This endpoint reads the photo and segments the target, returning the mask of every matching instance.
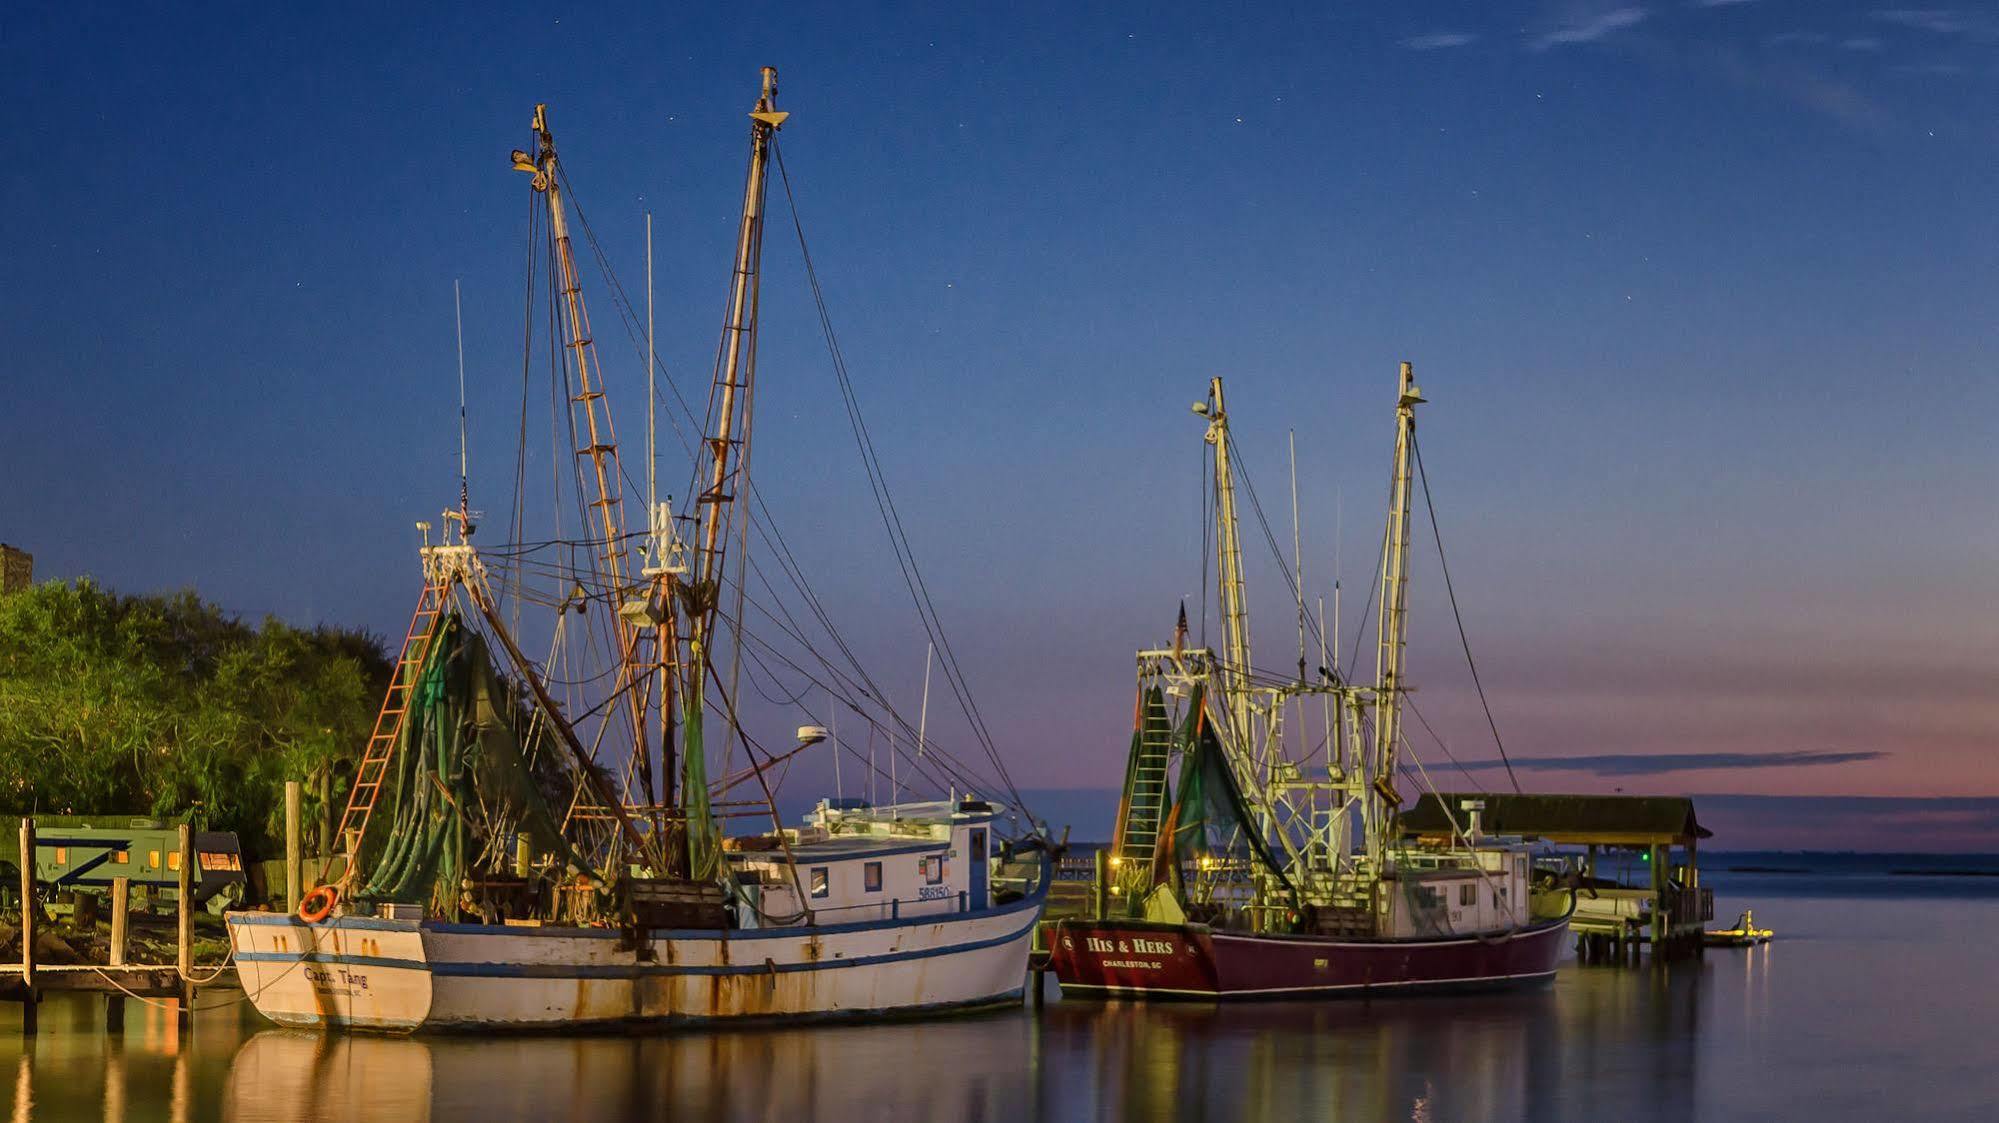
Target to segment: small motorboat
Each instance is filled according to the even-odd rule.
[[[1703,945],[1710,947],[1749,947],[1769,942],[1774,936],[1773,930],[1757,928],[1754,923],[1752,910],[1746,910],[1738,919],[1733,928],[1724,930],[1708,930],[1703,933]]]

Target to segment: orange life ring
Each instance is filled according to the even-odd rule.
[[[298,912],[299,918],[309,923],[319,923],[330,916],[339,899],[339,890],[332,885],[322,885],[308,893],[302,900]]]

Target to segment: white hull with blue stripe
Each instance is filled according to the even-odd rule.
[[[227,922],[241,982],[258,1011],[281,1026],[344,1027],[394,1032],[503,1028],[543,1030],[694,1025],[761,1019],[863,1018],[993,1006],[1018,1001],[1023,991],[1028,954],[1046,893],[1046,876],[1030,896],[996,907],[843,923],[717,931],[655,931],[636,941],[616,929],[529,927],[342,916],[314,924],[283,914],[231,913]]]

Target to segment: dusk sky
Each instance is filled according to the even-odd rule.
[[[692,394],[704,388],[724,301],[757,67],[781,70],[782,149],[845,353],[926,577],[1017,781],[1032,789],[1116,787],[1129,723],[1132,649],[1166,641],[1179,600],[1199,606],[1201,425],[1186,408],[1221,374],[1252,481],[1288,550],[1285,433],[1296,429],[1308,588],[1329,599],[1337,563],[1353,628],[1373,570],[1389,462],[1396,362],[1410,359],[1427,394],[1420,434],[1460,605],[1500,729],[1528,790],[1899,798],[1787,819],[1773,801],[1717,801],[1717,845],[1999,849],[1999,527],[1991,491],[1999,475],[1999,15],[1795,0],[1233,6],[923,5],[768,9],[544,4],[425,15],[409,4],[304,10],[14,4],[0,18],[0,79],[13,155],[0,178],[9,251],[0,311],[0,539],[35,553],[38,577],[93,576],[123,591],[192,587],[233,611],[400,634],[417,589],[412,523],[456,501],[453,279],[463,282],[474,506],[506,509],[519,408],[526,183],[506,162],[543,101],[579,202],[628,288],[643,281],[643,211],[654,213],[660,352]],[[843,623],[912,710],[924,651],[859,470],[780,193],[766,245],[757,481]],[[1412,592],[1412,675],[1423,714],[1483,783],[1501,785],[1424,526]],[[1283,583],[1255,525],[1247,526],[1259,663],[1292,664],[1296,631]],[[586,282],[626,440],[643,432],[643,370],[593,273]],[[1420,730],[1414,744],[1441,787],[1469,785]]]

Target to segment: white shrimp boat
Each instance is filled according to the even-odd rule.
[[[819,656],[796,627],[783,632],[805,650],[788,656],[746,625],[744,561],[752,512],[747,449],[755,374],[758,263],[773,135],[787,115],[774,109],[775,72],[766,68],[751,126],[751,159],[729,305],[696,457],[693,490],[680,514],[657,496],[649,410],[646,530],[627,534],[622,515],[625,480],[571,246],[562,177],[541,106],[535,114],[535,154],[513,153],[545,208],[549,313],[563,328],[551,374],[577,457],[572,481],[588,537],[527,542],[518,492],[514,540],[495,550],[475,546],[462,458],[459,510],[445,513],[443,541],[421,548],[424,586],[373,735],[356,771],[326,881],[292,914],[233,912],[226,919],[240,979],[255,1008],[279,1025],[385,1031],[663,1027],[771,1019],[838,1019],[973,1009],[1019,1002],[1053,863],[1040,831],[1011,805],[960,793],[1011,789],[926,599],[917,608],[994,771],[969,770],[926,737],[928,665],[924,717],[913,726],[889,709],[785,551],[785,571],[847,660]],[[830,738],[818,721],[797,728],[797,744],[768,750],[734,696],[738,668],[770,658],[823,687],[828,711],[847,710],[869,727],[865,790],[889,779],[887,802],[823,798],[798,826],[779,820],[775,790],[796,755]],[[912,772],[949,798],[919,803],[901,798]],[[769,831],[724,836],[724,820],[767,815]],[[874,758],[875,732],[890,743],[886,776]],[[540,610],[542,632],[523,631],[523,609]],[[547,641],[551,654],[536,661],[522,647]],[[787,704],[813,719],[802,690]],[[648,387],[652,379],[648,283]],[[781,613],[750,599],[772,622]]]
[[[288,914],[237,913],[229,919],[239,977],[261,1013],[281,1025],[381,1030],[667,1026],[747,1019],[847,1018],[973,1009],[1017,1003],[1048,880],[1038,863],[1011,868],[1036,882],[1033,893],[991,891],[1002,860],[984,855],[994,808],[962,801],[873,809],[858,816],[822,808],[813,818],[835,830],[809,830],[793,851],[811,892],[823,890],[813,925],[646,931],[344,916],[313,925]],[[797,903],[779,862],[765,853],[731,852],[732,864],[752,886],[764,877],[764,908],[792,908]]]

